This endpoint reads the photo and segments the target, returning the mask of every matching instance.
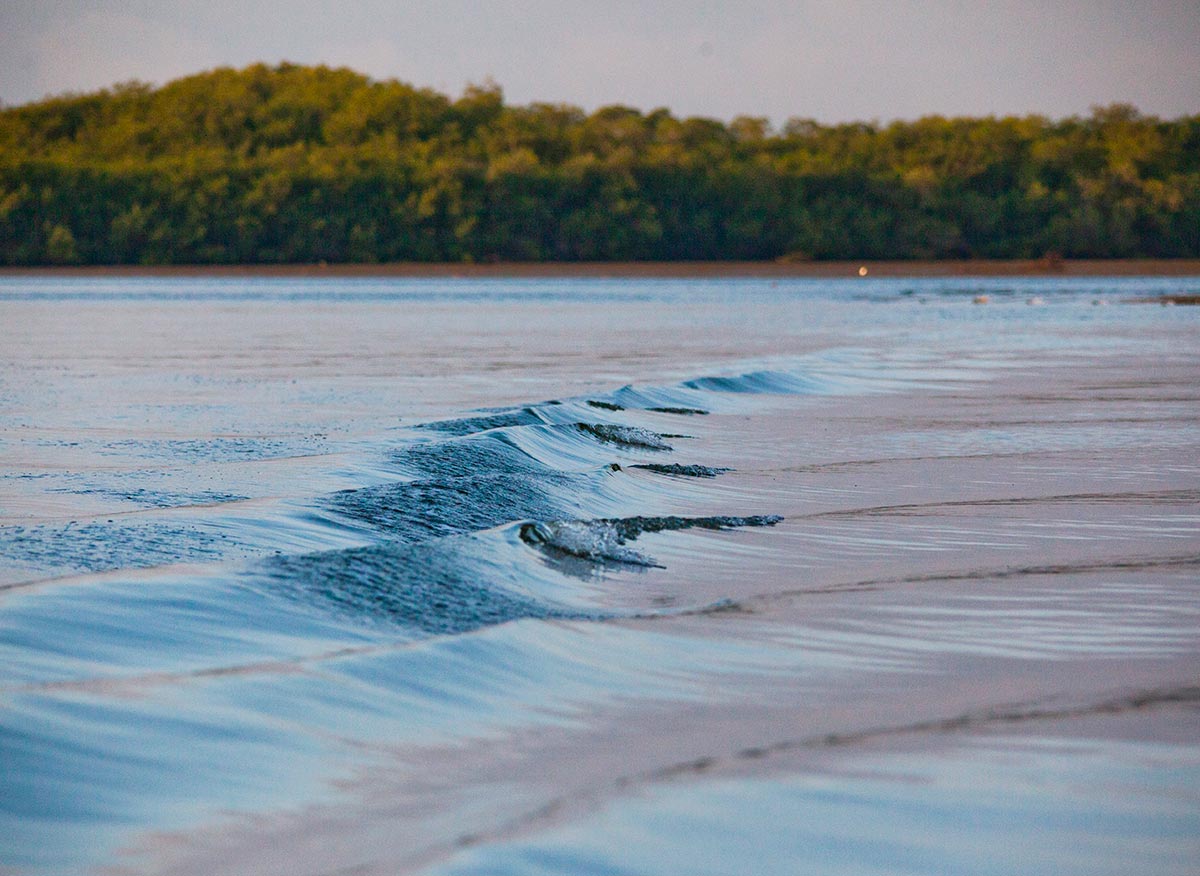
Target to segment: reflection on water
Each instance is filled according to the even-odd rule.
[[[39,874],[121,867],[137,872],[775,872],[803,859],[805,872],[1117,872],[1154,851],[1162,872],[1184,872],[1196,849],[1195,696],[1200,548],[1196,310],[1119,303],[1200,285],[1195,280],[643,281],[148,280],[9,278],[0,282],[0,702],[0,866]],[[1052,722],[1055,738],[986,735],[1028,718]],[[1087,722],[1132,711],[1118,741]]]

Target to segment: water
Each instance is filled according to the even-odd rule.
[[[1200,279],[668,280],[321,280],[7,278],[0,291],[0,871],[26,873],[702,873],[1127,872],[1190,873],[1199,852],[1200,463],[1200,310],[1130,301],[1200,291]]]

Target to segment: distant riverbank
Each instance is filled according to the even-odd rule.
[[[1036,260],[803,261],[799,262],[723,261],[685,262],[549,262],[431,263],[409,262],[381,264],[204,265],[37,267],[0,267],[0,276],[33,275],[62,276],[119,276],[376,277],[637,277],[660,278],[763,277],[793,278],[888,277],[1023,276],[1200,276],[1200,259]]]
[[[740,116],[729,123],[611,105],[589,112],[568,105],[507,105],[498,86],[468,89],[459,99],[394,81],[378,82],[348,69],[262,64],[197,74],[159,87],[138,84],[0,109],[0,265],[477,262],[555,263],[604,262],[607,276],[616,262],[749,261],[758,276],[773,274],[758,263],[812,261],[821,277],[830,262],[855,259],[906,260],[1200,258],[1200,116],[1163,120],[1122,104],[1096,108],[1086,116],[929,117],[912,121],[831,124],[796,118],[776,130],[766,120]]]

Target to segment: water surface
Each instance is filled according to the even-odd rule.
[[[1131,301],[1200,291],[1200,279],[644,280],[163,279],[7,277],[0,284],[0,864],[14,872],[329,873],[1123,872],[1187,872],[1197,855],[1200,498],[1200,310]]]

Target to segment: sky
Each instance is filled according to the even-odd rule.
[[[1200,113],[1200,0],[1039,0],[844,2],[664,0],[366,0],[335,3],[306,0],[0,0],[0,102],[12,106],[66,91],[88,91],[131,79],[157,83],[218,66],[284,61],[348,66],[378,79],[395,78],[457,96],[470,83],[498,82],[510,103],[570,103],[590,110],[614,103],[728,120],[738,115],[765,116],[777,125],[795,116],[825,122],[906,119],[927,115],[1043,114],[1057,117],[1087,113],[1093,105],[1123,102],[1164,118]]]

